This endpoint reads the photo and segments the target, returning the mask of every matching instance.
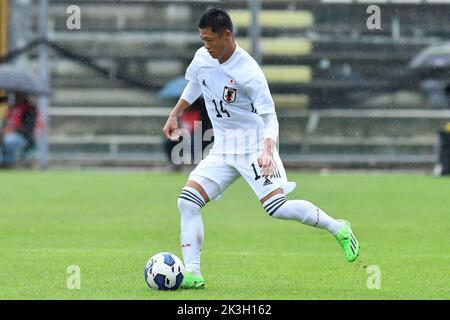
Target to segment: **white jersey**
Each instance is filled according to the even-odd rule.
[[[210,56],[205,47],[198,49],[191,63],[186,71],[186,79],[195,83],[201,87],[206,106],[214,131],[214,145],[209,154],[246,154],[263,151],[264,137],[264,123],[258,114],[275,113],[274,103],[265,76],[256,61],[244,50],[236,44],[236,49],[230,58],[222,64]]]

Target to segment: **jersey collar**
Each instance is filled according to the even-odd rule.
[[[224,66],[230,63],[237,54],[239,50],[240,51],[241,50],[240,47],[236,41],[235,42],[236,46],[234,51],[232,55],[231,54],[230,58],[223,63],[221,65],[219,62],[219,65]]]

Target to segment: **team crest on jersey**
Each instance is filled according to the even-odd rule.
[[[223,95],[223,99],[228,103],[232,103],[236,101],[236,95],[237,89],[225,86],[224,88]]]

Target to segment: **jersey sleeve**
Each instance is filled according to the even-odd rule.
[[[201,86],[191,81],[189,81],[182,93],[180,98],[184,99],[186,101],[190,104],[191,104],[197,100],[202,93],[202,91]]]
[[[276,142],[278,138],[279,132],[279,125],[277,117],[275,113],[268,113],[264,114],[259,114],[262,119],[264,123],[265,128],[264,129],[264,135],[265,139],[270,138],[274,141]]]
[[[187,67],[185,75],[185,79],[196,84],[199,84],[197,78],[197,72],[199,67],[199,63],[202,58],[201,55],[201,47],[195,54],[193,59],[188,67]]]
[[[248,78],[245,84],[246,90],[254,106],[259,114],[275,113],[275,108],[274,104],[267,81],[260,67],[256,65],[256,67],[252,71],[248,73]]]

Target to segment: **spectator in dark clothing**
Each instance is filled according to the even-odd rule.
[[[188,130],[191,136],[190,146],[191,148],[189,157],[193,162],[196,158],[195,153],[195,131],[200,130],[199,126],[201,122],[201,138],[207,130],[212,128],[211,122],[207,113],[203,97],[200,97],[187,108],[185,113],[180,117],[179,122],[180,128]],[[176,145],[182,141],[183,137],[180,137],[180,140],[172,141],[166,139],[164,145],[167,157],[169,161],[172,165],[172,169],[175,171],[181,170],[181,166],[173,163],[171,156],[172,154],[172,150]],[[214,140],[213,136],[209,141],[202,141],[201,151],[202,153],[199,157],[199,159],[202,159],[207,146]]]
[[[37,109],[30,101],[26,93],[16,92],[14,104],[9,106],[4,124],[2,127],[0,136],[1,140],[0,149],[1,147],[2,161],[1,166],[4,168],[12,168],[16,166],[18,154],[34,147],[35,143],[34,132],[37,119]]]

